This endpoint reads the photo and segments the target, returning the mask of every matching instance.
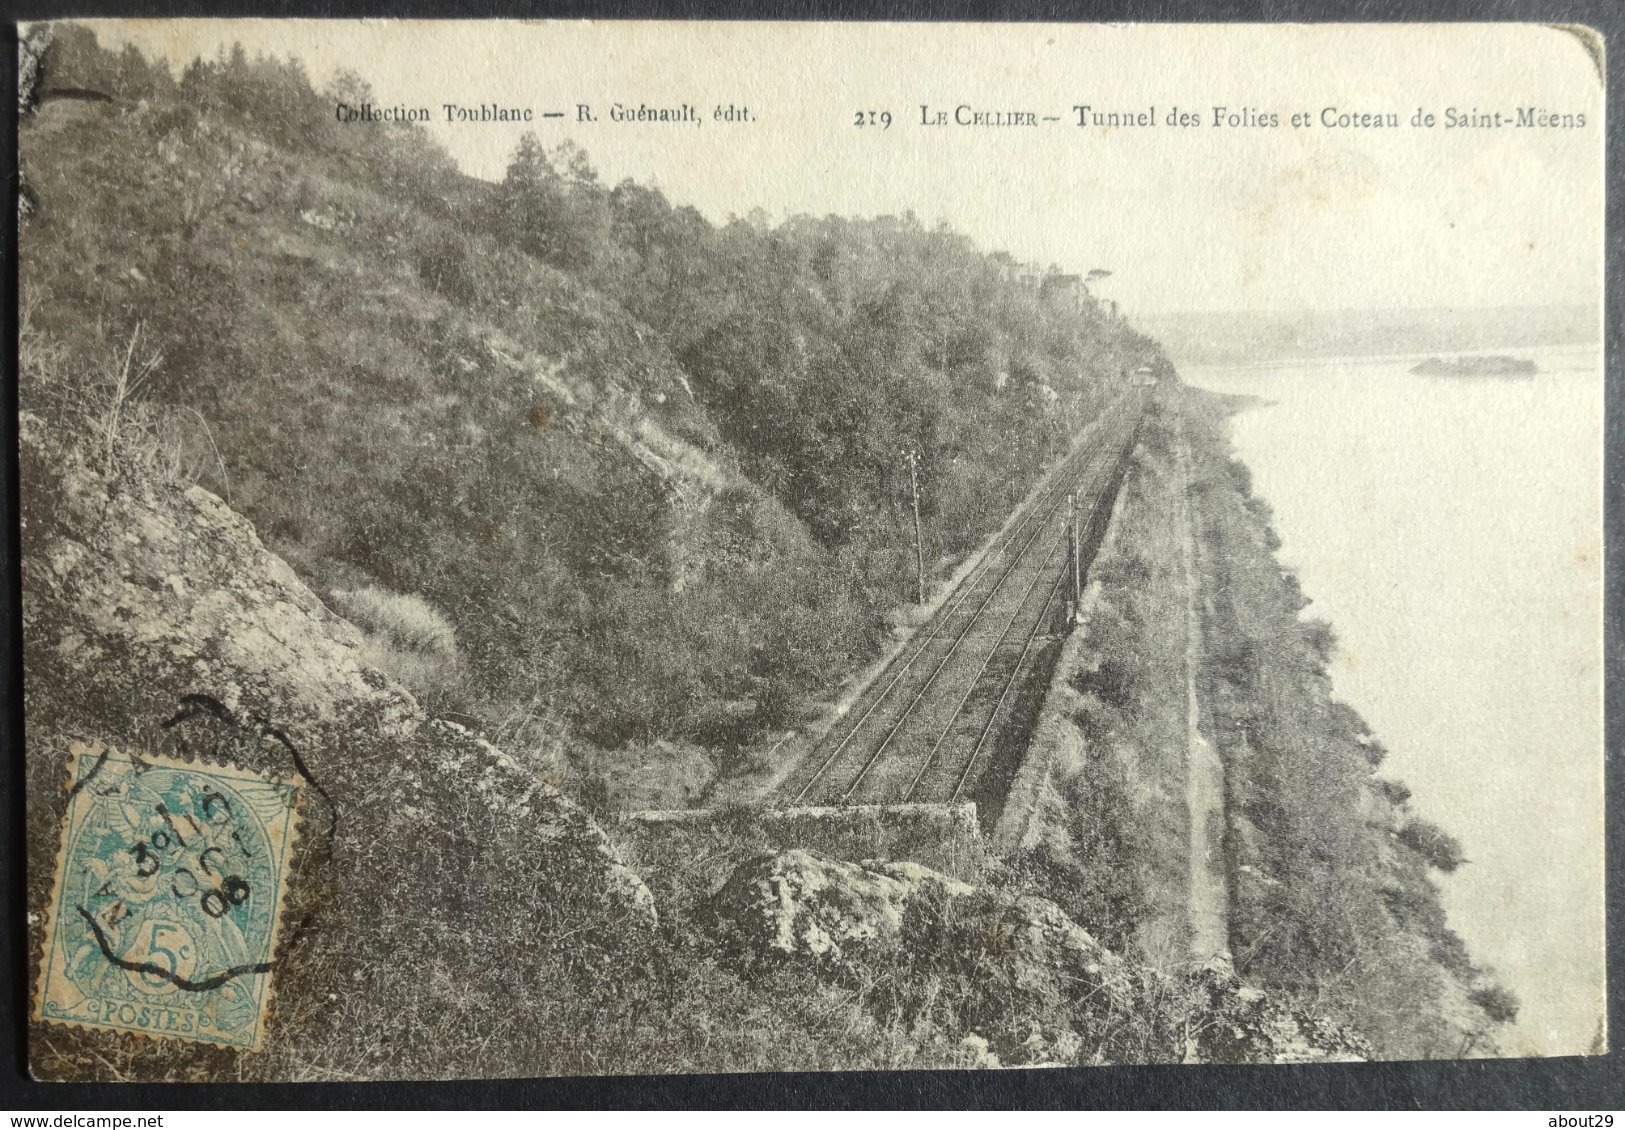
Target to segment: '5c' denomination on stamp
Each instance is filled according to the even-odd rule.
[[[104,746],[70,746],[70,790],[35,1005],[40,1020],[203,1042],[253,1050],[261,1045],[273,974],[277,932],[296,827],[302,780],[267,776],[237,768],[125,753]]]

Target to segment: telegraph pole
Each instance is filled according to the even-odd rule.
[[[1069,523],[1071,538],[1073,585],[1073,599],[1074,619],[1081,604],[1081,570],[1078,519],[1077,497],[1074,493],[1069,496],[1070,519]]]
[[[916,560],[916,604],[924,605],[924,584],[923,549],[919,508],[919,490],[917,473],[918,451],[910,447],[907,453],[910,477],[910,492],[914,534],[914,544]]]

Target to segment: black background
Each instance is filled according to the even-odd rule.
[[[8,200],[3,282],[5,380],[0,415],[3,522],[0,526],[0,678],[6,705],[0,716],[0,798],[7,818],[0,825],[0,986],[0,1109],[45,1113],[106,1109],[427,1108],[1180,1108],[1531,1109],[1581,1113],[1625,1107],[1625,1056],[1618,1047],[1606,1057],[1300,1066],[1114,1068],[609,1077],[436,1083],[139,1085],[38,1084],[27,1077],[25,1034],[29,988],[25,966],[21,634],[16,469],[16,210]],[[1608,131],[1605,561],[1608,856],[1620,859],[1622,781],[1616,753],[1621,744],[1621,489],[1625,479],[1619,351],[1625,320],[1619,284],[1625,273],[1621,194],[1621,86],[1625,76],[1625,5],[1611,0],[1130,0],[919,4],[892,0],[818,2],[719,0],[572,0],[531,5],[490,0],[460,4],[436,0],[206,3],[194,0],[145,3],[74,0],[60,4],[20,3],[6,13],[7,20],[127,16],[794,19],[1039,21],[1374,22],[1493,20],[1589,24],[1608,40]],[[0,160],[15,195],[15,28],[7,26],[0,57],[7,117]],[[1621,876],[1611,866],[1607,873],[1609,1017],[1619,1017]]]

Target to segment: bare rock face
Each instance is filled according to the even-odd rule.
[[[823,980],[865,987],[865,997],[901,1009],[907,1023],[950,1024],[973,1033],[979,1050],[998,1063],[1303,1062],[1362,1058],[1370,1052],[1357,1037],[1238,981],[1226,962],[1172,975],[1114,955],[1049,900],[970,886],[913,863],[833,861],[799,849],[759,857],[742,864],[712,900],[710,910],[726,952],[743,968],[802,966]]]
[[[533,1026],[512,1003],[544,997],[561,954],[589,975],[595,955],[647,932],[654,923],[653,899],[589,816],[504,753],[453,722],[428,718],[408,692],[360,661],[359,635],[325,606],[223,501],[202,489],[157,485],[61,445],[38,419],[24,413],[20,423],[30,844],[55,844],[66,800],[66,749],[75,738],[172,756],[228,760],[261,771],[305,778],[299,844],[289,884],[265,1050],[257,1055],[46,1025],[33,1031],[35,1071],[85,1076],[97,1063],[149,1077],[337,1077],[482,1073],[503,1024]],[[28,862],[33,964],[42,952],[38,912],[48,900],[54,860],[36,851]]]
[[[1308,1010],[1241,983],[1228,960],[1215,959],[1186,978],[1202,1021],[1194,1028],[1189,1050],[1192,1061],[1212,1063],[1286,1063],[1353,1062],[1368,1059],[1372,1050],[1365,1040],[1350,1030]]]
[[[1068,1012],[1094,998],[1103,1015],[1127,1009],[1136,998],[1130,969],[1047,900],[1004,896],[957,881],[915,863],[833,861],[799,849],[746,861],[715,896],[711,908],[726,950],[745,967],[802,965],[824,979],[873,989],[876,1000],[929,1014],[934,1002],[952,1002],[952,1017],[933,1018],[933,1023],[975,1033],[989,1056],[1006,1065],[1090,1061],[1092,1057]]]
[[[935,903],[972,894],[974,888],[912,863],[875,862],[860,864],[830,860],[797,849],[758,858],[738,868],[715,900],[718,914],[733,927],[731,934],[740,948],[756,961],[802,958],[827,965],[862,961],[863,957],[896,949],[903,941],[906,914],[910,904],[922,899]]]

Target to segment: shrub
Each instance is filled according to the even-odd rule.
[[[358,589],[333,592],[333,599],[363,634],[363,662],[394,677],[429,705],[437,705],[460,684],[459,657],[454,628],[444,615],[421,598],[370,585]]]
[[[1108,656],[1102,658],[1091,668],[1080,669],[1073,677],[1072,684],[1080,691],[1093,694],[1105,703],[1117,710],[1130,709],[1136,700],[1136,692],[1141,677],[1133,665],[1116,658]]]
[[[1516,1020],[1520,1010],[1521,1003],[1515,994],[1499,984],[1490,984],[1473,990],[1469,995],[1469,999],[1494,1021],[1501,1024],[1511,1024]]]
[[[477,301],[478,293],[476,276],[463,241],[445,233],[427,239],[413,250],[413,265],[419,275],[434,291],[452,302],[467,306]]]
[[[1430,865],[1446,873],[1454,872],[1467,860],[1459,840],[1430,821],[1413,818],[1405,824],[1398,834],[1399,840],[1423,857]]]
[[[440,705],[492,726],[538,695],[572,733],[601,744],[700,742],[719,760],[800,719],[809,701],[870,657],[912,576],[909,449],[920,452],[918,494],[931,581],[1001,524],[1068,434],[1099,413],[1122,366],[1155,348],[1114,322],[1038,300],[968,240],[909,219],[744,221],[719,227],[631,182],[609,190],[575,149],[522,145],[502,186],[463,177],[423,130],[287,130],[314,108],[375,98],[354,74],[319,96],[297,68],[235,52],[182,73],[101,52],[86,30],[52,72],[90,89],[141,90],[144,105],[74,124],[72,144],[28,145],[28,184],[43,204],[27,222],[21,276],[43,322],[69,349],[64,358],[36,357],[20,388],[27,408],[54,396],[103,446],[200,474],[318,591],[355,588],[356,578],[427,598],[457,623],[441,644],[399,633],[414,614],[389,615],[350,593],[371,661],[422,694],[460,681],[469,698]],[[549,358],[552,377],[628,418],[632,439],[564,396],[543,401],[522,358]],[[702,451],[662,470],[673,436]],[[63,129],[55,116],[24,128]]]
[[[1337,643],[1336,635],[1330,624],[1321,619],[1308,619],[1301,622],[1301,630],[1304,641],[1316,665],[1316,669],[1323,672],[1336,649]]]
[[[76,353],[37,327],[38,296],[29,295],[20,306],[19,363],[27,392],[20,407],[43,415],[80,445],[100,469],[111,474],[135,474],[159,483],[190,485],[215,475],[208,484],[230,500],[230,483],[207,421],[193,409],[161,404],[152,399],[151,388],[163,362],[162,354],[144,343],[144,326],[138,322],[122,342],[98,341],[93,348]]]
[[[1411,798],[1412,792],[1408,785],[1401,781],[1378,778],[1375,783],[1379,792],[1395,806],[1403,805]]]
[[[456,654],[455,630],[443,614],[416,595],[395,593],[377,586],[366,586],[355,590],[334,592],[334,597],[351,616],[371,632],[385,636],[391,644],[406,650],[454,659]]]
[[[1231,888],[1229,931],[1236,964],[1265,988],[1310,987],[1327,1015],[1360,1028],[1384,1059],[1467,1054],[1484,1018],[1460,1019],[1448,1002],[1479,983],[1469,953],[1449,923],[1430,869],[1453,871],[1466,860],[1460,843],[1436,826],[1404,813],[1392,842],[1388,830],[1410,795],[1405,785],[1373,776],[1385,751],[1355,710],[1330,698],[1325,668],[1336,642],[1325,623],[1301,616],[1306,600],[1297,579],[1276,559],[1268,509],[1248,494],[1249,476],[1237,469],[1217,428],[1188,428],[1205,585],[1203,697],[1213,714],[1213,740],[1224,760]],[[1373,793],[1386,800],[1373,818],[1363,802]]]

